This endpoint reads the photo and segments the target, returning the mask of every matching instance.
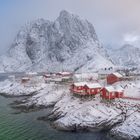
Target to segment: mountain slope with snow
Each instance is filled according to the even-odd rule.
[[[140,66],[139,63],[140,65],[140,49],[128,44],[123,45],[121,48],[115,50],[111,50],[111,49],[108,51],[111,58],[113,62],[117,65],[131,67],[136,67]]]
[[[86,20],[81,19],[77,16],[69,13],[66,11],[61,11],[59,17],[53,22],[47,20],[41,19],[32,22],[21,29],[16,37],[14,42],[8,52],[4,55],[0,57],[0,71],[48,71],[53,72],[65,70],[70,71],[92,71],[100,68],[113,66],[112,62],[110,61],[108,56],[105,50],[100,43],[95,32],[93,25]]]

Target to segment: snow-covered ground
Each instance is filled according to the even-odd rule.
[[[124,89],[124,96],[129,97],[140,98],[140,81],[136,80],[138,81],[123,81],[115,83],[114,86],[121,87]]]
[[[68,89],[64,88],[64,86],[63,85],[51,84],[46,84],[45,88],[41,89],[38,94],[37,94],[33,96],[27,100],[25,105],[30,106],[30,105],[34,105],[38,107],[41,106],[46,106],[46,107],[55,105],[62,97],[68,93]]]
[[[38,85],[36,84],[35,86],[31,85],[29,86],[22,84],[19,82],[14,82],[10,80],[6,80],[2,82],[0,82],[0,94],[11,96],[24,96],[24,95],[26,96],[37,92],[45,87],[45,83],[39,84]]]
[[[103,103],[99,102],[99,100],[93,99],[92,98],[90,99],[83,100],[79,98],[71,96],[66,96],[56,104],[53,111],[51,116],[56,120],[54,123],[55,127],[61,130],[70,130],[74,131],[81,130],[85,130],[96,131],[105,130],[110,128],[117,123],[118,123],[123,120],[123,116],[121,114],[121,110],[117,109],[118,108],[110,107],[108,106]]]
[[[135,113],[131,115],[123,122],[123,123],[117,126],[111,130],[110,134],[114,136],[115,134],[115,138],[117,135],[117,137],[122,138],[129,140],[131,140],[135,138],[135,139],[139,140],[140,138],[140,113]]]
[[[68,84],[43,83],[36,83],[36,86],[30,85],[25,85],[18,82],[14,82],[10,80],[6,80],[0,83],[0,93],[12,96],[31,95],[20,105],[25,106],[34,106],[38,107],[42,106],[46,107],[50,106],[54,106],[52,111],[48,118],[54,120],[53,124],[56,128],[60,130],[73,131],[86,130],[95,131],[108,130],[110,131],[110,135],[119,138],[131,139],[140,137],[140,102],[138,101],[123,99],[117,99],[110,102],[102,100],[98,94],[95,98],[91,97],[77,97],[70,93]],[[137,94],[133,94],[136,92],[132,92],[131,94],[136,97],[138,93],[140,81],[136,82],[123,82],[117,83],[113,86],[125,86],[125,92],[130,88],[135,89]]]

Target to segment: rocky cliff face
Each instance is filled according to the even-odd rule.
[[[109,61],[108,56],[105,50],[100,43],[95,32],[93,25],[86,20],[79,19],[79,17],[69,13],[66,11],[62,11],[57,19],[53,22],[42,19],[37,20],[30,23],[20,30],[16,37],[14,42],[8,52],[0,58],[0,71],[26,71],[24,70],[32,71],[30,70],[37,71],[49,71],[53,72],[65,70],[72,71],[92,71],[100,68],[113,66],[111,65],[113,64]]]
[[[113,62],[117,65],[131,67],[137,67],[139,66],[140,68],[140,49],[128,44],[123,45],[121,48],[114,50],[109,50],[109,54]]]

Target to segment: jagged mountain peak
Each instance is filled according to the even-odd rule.
[[[1,63],[0,70],[7,71],[23,71],[28,70],[43,71],[47,69],[47,71],[61,71],[65,70],[74,71],[78,71],[82,70],[87,71],[93,71],[101,67],[112,66],[112,64],[109,60],[105,50],[99,41],[95,32],[93,25],[86,20],[81,19],[80,17],[73,14],[71,14],[66,11],[61,11],[59,17],[54,21],[50,21],[42,19],[38,19],[31,22],[21,29],[17,35],[15,40],[11,46],[8,53],[1,58]]]
[[[59,18],[68,18],[73,14],[71,14],[67,11],[66,10],[62,10],[61,12],[60,10]]]

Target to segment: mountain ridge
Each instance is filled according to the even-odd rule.
[[[140,48],[138,48],[132,45],[128,44],[126,44],[122,45],[120,48],[113,50],[115,49],[110,50],[112,49],[108,50],[108,54],[109,54],[111,60],[117,65],[128,67],[140,67]]]
[[[9,72],[14,71],[48,71],[52,72],[61,71],[91,71],[105,67],[109,67],[114,65],[110,61],[106,51],[99,41],[94,28],[92,24],[86,20],[81,19],[79,16],[70,13],[64,10],[65,11],[61,11],[59,17],[55,21],[51,21],[42,19],[35,20],[20,30],[16,36],[15,40],[6,54],[0,57],[0,71],[5,71]]]

